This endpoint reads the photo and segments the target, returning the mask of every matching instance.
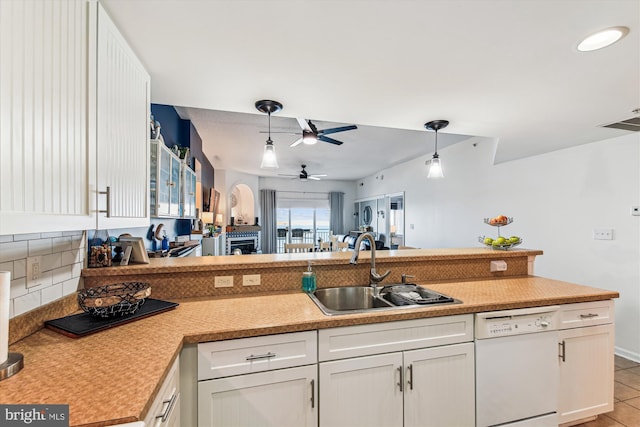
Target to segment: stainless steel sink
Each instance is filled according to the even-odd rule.
[[[389,302],[373,294],[373,288],[370,286],[350,286],[346,287],[328,288],[319,289],[309,295],[319,308],[327,315],[366,312],[372,310],[393,308],[395,306]]]
[[[399,284],[379,287],[379,295],[374,295],[374,288],[370,286],[350,286],[319,289],[308,295],[325,315],[330,315],[360,313],[382,310],[408,308],[426,305],[460,303],[460,301],[413,284]],[[413,290],[419,296],[415,302],[402,297]]]

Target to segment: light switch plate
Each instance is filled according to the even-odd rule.
[[[216,288],[223,287],[233,287],[233,276],[216,276],[214,280],[214,285]]]
[[[593,239],[596,240],[614,240],[613,229],[594,229],[593,232]]]
[[[255,274],[251,275],[243,275],[243,286],[255,286],[260,285],[260,274]]]

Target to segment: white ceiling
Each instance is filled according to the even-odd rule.
[[[633,110],[640,107],[640,0],[144,0],[100,0],[148,69],[152,80],[152,102],[187,107],[177,109],[183,118],[191,119],[205,142],[204,150],[215,167],[265,175],[297,173],[304,162],[312,174],[327,173],[330,179],[357,179],[407,159],[433,152],[433,133],[423,130],[424,122],[444,118],[452,123],[438,135],[439,148],[465,139],[464,135],[495,137],[499,141],[495,159],[497,163],[623,135],[629,132],[599,127],[634,116]],[[272,130],[298,131],[296,116],[312,119],[319,129],[353,123],[360,125],[358,130],[331,135],[345,142],[341,147],[319,142],[314,146],[288,147],[297,135],[273,134],[281,169],[271,173],[258,169],[266,134],[267,116],[256,111],[254,105],[258,99],[274,99],[284,104],[284,110],[272,116]],[[584,36],[611,26],[629,26],[630,34],[610,48],[586,53],[577,52],[576,45]]]

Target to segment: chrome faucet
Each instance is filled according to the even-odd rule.
[[[365,238],[369,241],[371,249],[371,257],[370,280],[370,284],[373,288],[374,295],[378,294],[377,284],[380,282],[390,274],[390,270],[380,275],[376,272],[375,265],[375,255],[376,247],[374,237],[369,233],[362,233],[357,239],[354,245],[354,252],[351,258],[350,263],[355,265],[357,263],[359,255],[361,243]]]

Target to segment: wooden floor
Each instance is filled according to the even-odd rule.
[[[640,426],[640,364],[617,356],[615,358],[614,411],[599,416],[596,420],[586,423],[580,424],[579,427],[636,427]]]

